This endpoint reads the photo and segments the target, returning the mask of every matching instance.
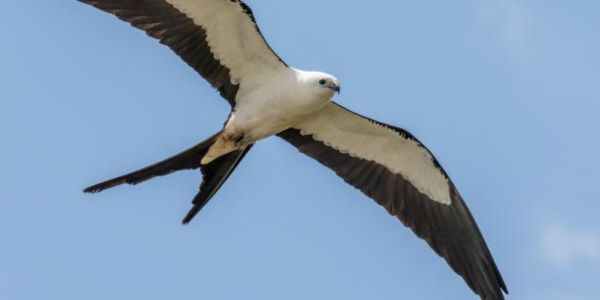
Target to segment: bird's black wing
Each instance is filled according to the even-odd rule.
[[[115,15],[119,18],[144,31],[150,36],[159,40],[170,48],[203,77],[234,107],[239,86],[246,81],[254,81],[258,77],[270,72],[288,67],[274,52],[267,43],[259,30],[251,10],[244,2],[236,0],[78,0]]]
[[[444,258],[448,263],[482,299],[497,300],[504,299],[502,291],[507,291],[505,284],[488,248],[472,216],[456,188],[434,157],[417,139],[404,130],[360,116],[336,104],[332,103],[316,116],[279,134],[283,138],[301,151],[331,169],[348,183],[358,189],[381,205],[391,214],[397,217],[430,245],[436,253]]]

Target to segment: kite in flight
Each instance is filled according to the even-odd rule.
[[[455,186],[431,152],[412,135],[403,129],[376,121],[352,112],[331,100],[335,93],[340,93],[340,83],[334,76],[325,73],[304,71],[290,67],[270,48],[260,31],[250,8],[240,0],[78,0],[114,15],[140,29],[170,48],[215,88],[231,107],[231,112],[222,130],[195,146],[163,161],[134,172],[86,188],[84,192],[95,193],[122,184],[137,184],[152,178],[187,169],[200,169],[203,178],[199,190],[193,201],[193,206],[182,222],[187,225],[215,194],[244,157],[257,141],[275,135],[280,137],[333,171],[344,180],[374,200],[430,245],[465,281],[473,291],[483,299],[495,300],[504,299],[505,284],[478,227]]]

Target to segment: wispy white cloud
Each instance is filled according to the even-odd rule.
[[[483,24],[492,30],[492,33],[501,46],[505,48],[514,59],[528,59],[535,51],[535,39],[536,35],[535,31],[536,27],[534,21],[541,19],[537,16],[521,2],[516,0],[496,1],[487,1],[483,0],[481,4],[478,17]]]
[[[536,76],[542,70],[548,71],[544,74],[554,74],[555,70],[560,69],[564,71],[551,76],[556,76],[560,80],[569,79],[562,77],[570,72],[579,72],[583,69],[588,67],[590,61],[595,61],[596,54],[588,51],[584,40],[570,30],[568,26],[555,21],[543,8],[543,4],[536,4],[531,2],[515,0],[480,0],[477,12],[477,17],[484,31],[488,33],[490,41],[496,44],[501,51],[505,52],[507,59],[522,71],[532,71]]]
[[[586,300],[589,298],[583,298],[578,296],[568,295],[558,295],[560,296],[556,296],[553,298],[547,298],[545,299],[554,300]]]
[[[535,299],[557,300],[586,300],[595,299],[593,298],[586,297],[584,296],[577,295],[576,296],[577,292],[572,293],[568,293],[563,291],[550,290],[552,291],[545,291],[550,294],[542,295],[538,295]]]
[[[544,259],[556,267],[565,268],[578,263],[592,264],[600,264],[600,231],[596,231],[583,228],[570,227],[562,224],[554,224],[544,229],[539,240],[539,247]]]

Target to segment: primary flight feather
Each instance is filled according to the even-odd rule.
[[[430,245],[436,253],[443,257],[481,299],[501,300],[507,290],[499,271],[472,216],[455,186],[430,151],[413,136],[405,130],[370,119],[352,112],[332,101],[334,94],[340,91],[340,82],[333,76],[325,73],[304,71],[290,67],[270,48],[260,31],[250,8],[243,1],[233,0],[79,0],[114,15],[140,29],[170,48],[214,87],[231,106],[231,112],[222,130],[190,149],[146,168],[86,188],[85,192],[93,193],[122,184],[136,184],[157,176],[162,176],[184,169],[201,169],[202,181],[198,192],[192,201],[193,206],[182,222],[187,224],[214,195],[256,142],[270,136],[277,135],[333,171],[347,182],[381,205],[391,214],[397,217]]]

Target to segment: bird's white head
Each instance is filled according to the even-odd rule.
[[[299,79],[303,84],[307,88],[314,93],[317,97],[328,100],[332,98],[337,91],[338,94],[341,90],[339,80],[332,75],[321,72],[301,72]]]

